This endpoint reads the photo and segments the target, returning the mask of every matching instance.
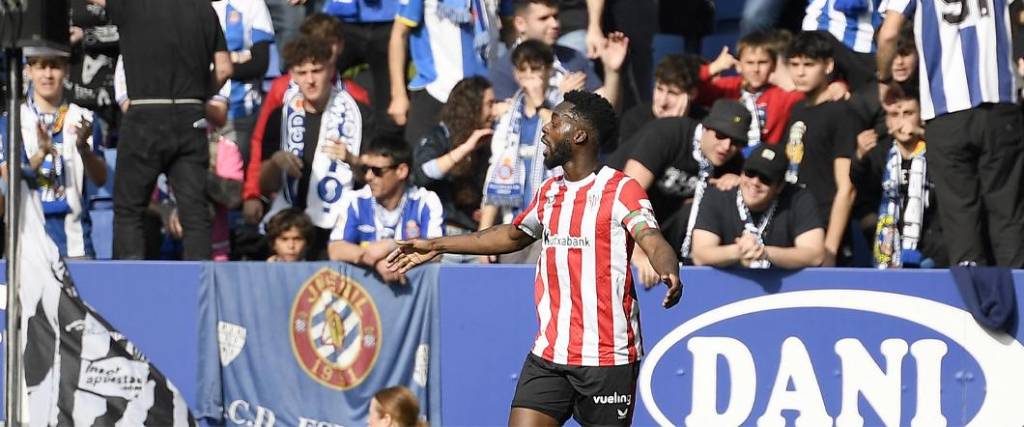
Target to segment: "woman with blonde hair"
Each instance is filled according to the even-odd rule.
[[[368,423],[369,427],[428,427],[428,423],[420,419],[420,412],[418,399],[407,387],[396,386],[383,389],[377,392],[371,402]]]

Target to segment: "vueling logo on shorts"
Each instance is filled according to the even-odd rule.
[[[611,395],[597,396],[592,397],[595,404],[620,404],[631,405],[632,398],[631,394],[619,394],[616,392]]]
[[[558,246],[572,248],[587,248],[591,247],[591,239],[588,237],[583,237],[556,235],[551,235],[546,229],[543,238],[543,247]]]

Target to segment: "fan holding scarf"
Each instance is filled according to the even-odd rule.
[[[942,242],[939,224],[935,219],[936,205],[928,172],[928,164],[919,102],[915,94],[902,90],[891,90],[883,103],[886,113],[886,123],[893,138],[893,144],[874,150],[863,163],[874,163],[874,173],[881,175],[882,184],[878,218],[873,243],[873,263],[879,269],[914,267],[926,268],[946,265],[948,261]]]
[[[560,172],[560,167],[550,170],[544,167],[544,146],[541,141],[541,127],[550,118],[551,99],[561,99],[562,89],[549,86],[549,79],[553,69],[554,55],[550,47],[540,41],[528,40],[519,44],[510,54],[515,68],[514,76],[519,86],[504,112],[500,115],[494,136],[491,141],[491,158],[484,185],[483,206],[480,223],[481,230],[496,224],[507,223],[527,205],[543,180]],[[502,259],[507,262],[528,262],[537,258],[528,254],[533,251],[529,247],[522,252]]]
[[[358,106],[336,75],[331,59],[331,48],[311,38],[304,37],[285,45],[284,54],[294,84],[285,93],[283,107],[272,115],[281,123],[276,126],[281,132],[267,132],[264,139],[264,150],[268,152],[278,149],[262,166],[260,174],[261,192],[265,194],[277,193],[265,218],[270,218],[279,211],[291,207],[303,208],[314,224],[314,232],[310,244],[309,258],[318,259],[325,257],[327,240],[342,208],[340,202],[342,194],[353,189],[353,168],[357,166],[362,136],[362,117]]]

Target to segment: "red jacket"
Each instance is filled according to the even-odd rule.
[[[772,144],[776,144],[782,140],[792,107],[799,101],[804,98],[804,93],[796,91],[786,91],[778,87],[769,84],[763,91],[756,103],[761,122],[762,141]],[[719,77],[711,76],[707,65],[702,65],[700,69],[701,84],[697,100],[697,104],[708,107],[719,98],[739,100],[741,95],[742,83],[742,76],[731,76]]]

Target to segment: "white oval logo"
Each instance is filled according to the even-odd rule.
[[[986,394],[981,406],[967,426],[1024,425],[1024,405],[1020,404],[1021,386],[1024,382],[1024,347],[1011,336],[1001,332],[989,332],[978,325],[967,311],[932,300],[900,294],[872,291],[831,289],[791,292],[747,299],[728,304],[703,313],[676,327],[652,348],[641,368],[638,385],[641,399],[650,415],[659,425],[668,426],[674,425],[659,408],[652,392],[652,377],[660,359],[673,347],[695,332],[712,325],[745,315],[767,311],[804,308],[828,308],[854,310],[884,315],[912,322],[937,332],[963,348],[979,365],[986,381]]]

